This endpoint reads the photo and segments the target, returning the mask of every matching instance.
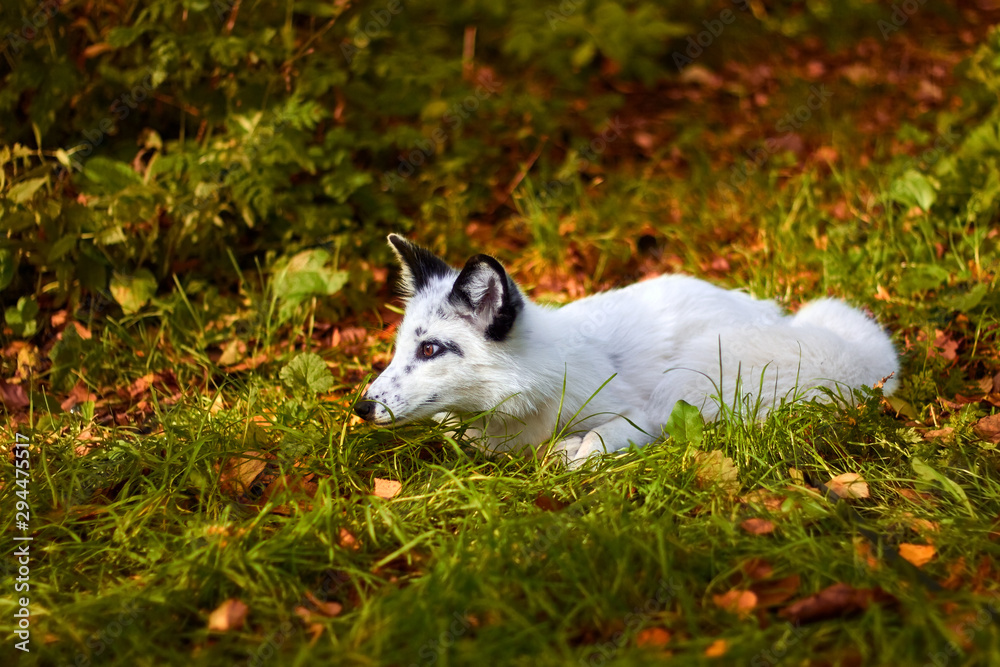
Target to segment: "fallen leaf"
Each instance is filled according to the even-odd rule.
[[[837,583],[813,595],[793,603],[779,612],[781,616],[795,623],[803,623],[837,617],[852,615],[864,610],[869,606],[874,597],[873,591],[869,589],[856,589],[845,583]]]
[[[781,579],[758,582],[752,585],[751,588],[757,596],[757,606],[763,608],[773,607],[782,604],[794,596],[798,591],[801,582],[799,574],[793,574]]]
[[[211,631],[226,632],[232,630],[238,630],[243,627],[248,611],[248,606],[238,599],[232,598],[225,601],[211,613],[209,617],[208,628]]]
[[[320,601],[311,591],[306,591],[305,596],[308,600],[316,609],[319,614],[328,617],[334,617],[340,614],[343,608],[341,603],[334,601]]]
[[[399,481],[376,478],[374,478],[374,495],[384,499],[390,499],[394,497],[400,492],[402,484]]]
[[[246,492],[257,478],[264,470],[267,465],[266,455],[257,451],[248,451],[242,453],[239,458],[230,458],[224,466],[220,478],[220,487],[226,491],[242,494]]]
[[[981,419],[977,422],[973,429],[977,436],[989,442],[996,443],[1000,443],[1000,413],[988,416]]]
[[[858,473],[844,473],[831,479],[826,485],[841,498],[851,498],[860,499],[869,497],[869,489],[868,485]]]
[[[952,439],[954,436],[954,428],[950,427],[944,427],[946,428],[930,430],[923,432],[922,437],[929,440],[937,439],[948,440]]]
[[[294,608],[294,613],[300,617],[306,625],[308,632],[311,636],[311,642],[315,642],[322,634],[325,628],[324,624],[312,620],[320,616],[306,607],[301,605]]]
[[[921,545],[906,543],[899,544],[899,555],[906,560],[917,567],[922,567],[934,557],[936,550],[933,545]]]
[[[716,485],[730,495],[735,495],[739,490],[738,472],[732,458],[724,456],[723,452],[719,450],[714,450],[710,452],[697,452],[694,457],[694,461],[696,468],[695,476],[700,486]]]
[[[549,494],[542,493],[540,492],[536,497],[534,504],[535,506],[544,511],[557,511],[566,507],[569,504],[560,500]]]
[[[642,630],[636,635],[635,642],[637,646],[644,647],[662,647],[669,643],[671,636],[670,632],[663,628],[659,627],[650,627]]]
[[[931,356],[940,356],[949,361],[954,361],[957,357],[958,342],[951,338],[951,335],[941,330],[935,330],[935,340],[931,352]]]
[[[948,565],[948,575],[946,579],[940,583],[945,590],[957,590],[963,585],[965,577],[964,576],[967,568],[965,558],[960,556],[957,560]]]
[[[873,570],[878,569],[879,563],[873,552],[873,550],[870,542],[859,536],[854,539],[855,550],[860,559],[864,560],[869,569]]]
[[[753,535],[758,535],[769,534],[775,530],[775,525],[771,520],[760,518],[751,518],[745,520],[740,523],[740,527],[745,531]]]
[[[770,490],[761,488],[751,491],[739,498],[740,501],[747,504],[754,505],[772,512],[780,512],[786,498],[777,494]]]
[[[341,528],[339,534],[338,542],[341,547],[352,550],[358,550],[360,547],[355,537],[345,528]]]
[[[723,639],[717,639],[706,648],[704,655],[707,657],[719,657],[725,654],[728,650],[728,643]]]
[[[769,578],[773,572],[773,566],[763,559],[754,557],[747,560],[740,564],[739,568],[748,579],[757,581]]]
[[[720,608],[741,617],[747,617],[757,605],[758,598],[756,594],[749,590],[737,590],[735,589],[719,595],[713,595],[713,602]]]

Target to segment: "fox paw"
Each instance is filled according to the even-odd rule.
[[[556,442],[549,451],[549,455],[562,458],[569,463],[576,458],[577,453],[584,441],[584,436],[580,435],[571,435]]]
[[[569,462],[568,467],[573,470],[578,469],[584,465],[587,461],[593,457],[605,454],[607,450],[604,442],[600,435],[595,431],[591,431],[583,437],[579,447],[576,452],[574,457]]]

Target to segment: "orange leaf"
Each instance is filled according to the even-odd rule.
[[[312,593],[308,591],[304,594],[309,602],[315,606],[319,614],[328,617],[334,617],[340,614],[343,608],[341,603],[334,601],[321,601]]]
[[[728,650],[728,643],[723,639],[717,639],[710,645],[706,649],[704,653],[706,657],[719,657],[725,654]]]
[[[917,567],[922,567],[934,557],[936,550],[933,545],[921,545],[905,543],[899,544],[899,555]]]
[[[713,602],[719,607],[741,617],[747,617],[756,606],[758,598],[754,592],[747,590],[738,590],[734,589],[720,595],[713,595]]]
[[[740,527],[747,532],[753,535],[758,535],[769,534],[775,530],[775,524],[770,520],[759,518],[749,518],[740,523]]]
[[[844,473],[831,479],[828,483],[828,487],[841,498],[869,498],[869,489],[868,485],[858,473]]]
[[[339,534],[339,539],[338,541],[341,547],[352,550],[358,550],[360,547],[355,537],[345,528],[341,528]]]
[[[650,627],[642,630],[636,635],[635,642],[637,646],[658,647],[663,647],[670,641],[671,637],[670,632],[663,628],[659,627]]]
[[[393,480],[374,478],[374,495],[386,499],[390,499],[397,495],[400,491],[402,486],[400,482]]]
[[[226,632],[232,630],[238,630],[243,627],[248,610],[248,606],[238,599],[232,598],[226,600],[209,615],[208,628],[211,631]]]

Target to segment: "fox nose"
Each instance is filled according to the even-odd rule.
[[[354,405],[354,410],[357,415],[363,419],[367,420],[371,418],[374,412],[376,402],[363,398]]]

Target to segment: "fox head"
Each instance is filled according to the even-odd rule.
[[[397,333],[394,357],[383,373],[373,382],[354,409],[360,417],[379,425],[409,422],[444,412],[473,413],[492,409],[503,400],[503,370],[506,365],[504,348],[516,327],[525,302],[517,286],[496,259],[482,254],[470,258],[461,271],[452,268],[441,258],[395,234],[389,234],[388,240],[401,266],[401,288],[407,307]]]

